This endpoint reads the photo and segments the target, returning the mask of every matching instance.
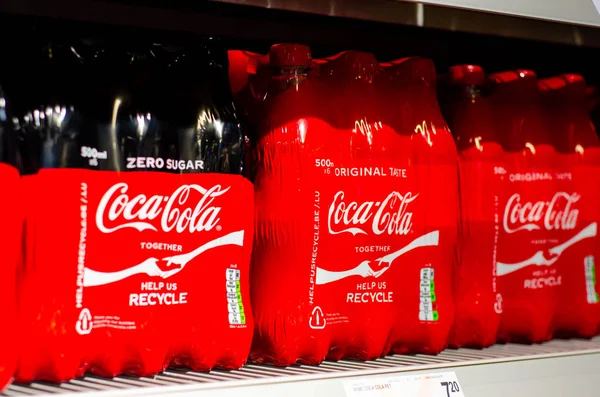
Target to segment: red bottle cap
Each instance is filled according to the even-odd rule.
[[[566,80],[559,76],[555,76],[548,78],[542,79],[538,81],[538,85],[540,90],[545,92],[559,89],[564,88],[567,84]]]
[[[466,65],[457,65],[450,67],[449,72],[449,79],[451,84],[460,85],[481,85],[485,84],[485,74],[483,70],[480,66],[476,65],[464,64]]]
[[[490,76],[496,83],[505,83],[521,79],[527,78],[531,78],[535,79],[537,77],[535,72],[528,70],[518,69],[520,70],[515,70],[495,73]]]
[[[288,66],[311,67],[313,64],[310,48],[307,46],[299,44],[275,44],[270,48],[269,58],[271,66]]]
[[[570,84],[579,83],[584,83],[585,85],[585,80],[583,76],[578,74],[562,74],[563,78]]]
[[[582,75],[574,74],[563,74],[563,75],[542,79],[538,83],[540,90],[544,91],[557,90],[569,86],[580,85],[584,91],[585,89],[585,80]]]

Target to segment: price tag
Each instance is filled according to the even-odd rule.
[[[347,397],[464,397],[462,389],[454,372],[446,372],[444,373],[390,377],[356,379],[344,381],[344,386]]]

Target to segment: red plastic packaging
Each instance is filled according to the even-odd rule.
[[[23,349],[18,374],[18,380],[46,379],[56,381],[69,379],[87,370],[103,376],[130,373],[144,376],[160,372],[168,365],[180,365],[203,371],[218,366],[237,368],[244,364],[250,346],[252,318],[243,308],[249,304],[249,261],[252,236],[252,213],[239,210],[239,203],[252,203],[252,185],[241,176],[216,174],[125,173],[74,169],[47,169],[35,174],[30,194],[40,197],[41,192],[60,191],[61,195],[47,194],[37,204],[30,231],[36,246],[30,252],[27,281],[23,287],[21,304],[22,332],[28,343]],[[229,302],[235,301],[238,312],[227,311]],[[199,315],[211,321],[198,321]],[[62,266],[70,262],[77,266]]]
[[[57,80],[48,88],[51,104],[30,110],[33,117],[23,117],[22,124],[25,163],[36,164],[22,180],[26,207],[24,266],[19,282],[19,333],[29,342],[21,348],[16,378],[21,382],[40,380],[62,382],[87,372],[110,377],[125,373],[151,377],[171,364],[205,371],[214,367],[239,368],[247,361],[253,330],[249,293],[249,267],[253,234],[253,185],[240,175],[243,171],[243,133],[234,110],[227,80],[226,52],[206,44],[162,54],[158,60],[148,55],[155,51],[137,51],[111,46],[89,56],[87,51],[66,50],[87,60],[72,74],[58,51],[52,52]],[[60,100],[74,105],[60,106]],[[81,91],[73,89],[85,83]]]
[[[15,331],[16,315],[16,286],[17,264],[20,256],[22,219],[21,195],[19,173],[13,166],[0,162],[0,181],[2,181],[2,194],[0,194],[0,219],[2,219],[2,227],[0,233],[0,249],[2,256],[0,264],[0,316],[3,320],[3,325],[0,329],[0,391],[6,386],[13,377],[15,369],[17,349],[20,344]]]
[[[558,236],[562,227],[561,223],[569,217],[569,198],[557,191],[557,152],[550,143],[548,121],[543,111],[535,73],[526,70],[497,73],[491,76],[496,84],[493,100],[496,123],[501,142],[506,152],[505,168],[497,171],[497,183],[503,185],[503,194],[499,195],[498,206],[499,210],[496,224],[499,230],[496,263],[499,289],[502,296],[502,316],[498,339],[506,341],[541,342],[551,338],[558,295],[557,288],[562,282],[560,270],[555,264],[558,253]]]
[[[410,147],[411,153],[409,157],[414,173],[413,183],[416,207],[413,211],[411,232],[407,237],[395,244],[406,247],[414,247],[417,243],[426,242],[426,246],[402,256],[400,265],[401,289],[395,293],[396,304],[394,325],[389,341],[393,353],[419,352],[433,354],[440,352],[447,346],[454,315],[454,304],[452,292],[452,269],[456,260],[456,243],[459,214],[457,153],[453,139],[438,106],[436,91],[436,75],[433,61],[422,58],[407,58],[382,65],[391,78],[385,95],[387,99],[383,105],[387,119],[399,135],[409,137],[409,142],[402,142],[403,147]]]
[[[568,226],[558,241],[569,245],[559,257],[556,263],[562,277],[561,285],[557,289],[559,295],[557,309],[554,320],[554,330],[557,336],[569,336],[593,337],[600,323],[599,301],[595,261],[600,249],[600,242],[597,231],[600,214],[600,143],[590,119],[586,103],[586,86],[582,76],[569,74],[541,80],[538,84],[544,95],[547,112],[551,117],[553,142],[559,153],[559,161],[558,168],[561,178],[558,178],[559,191],[574,198],[569,210]]]
[[[271,60],[280,70],[273,80],[265,102],[265,118],[258,143],[258,170],[256,182],[256,241],[253,258],[252,304],[256,319],[256,332],[252,360],[287,365],[297,362],[318,363],[326,357],[333,359],[349,358],[372,359],[409,342],[401,333],[406,318],[399,313],[403,306],[419,324],[419,293],[421,268],[429,289],[432,272],[422,259],[431,246],[438,246],[439,230],[426,230],[423,219],[425,202],[417,190],[417,169],[411,166],[411,134],[400,135],[386,123],[383,92],[387,79],[371,54],[349,51],[330,58],[320,65],[320,77],[309,72],[312,62],[305,46],[280,45],[272,47]],[[446,321],[452,321],[450,310]]]
[[[385,118],[380,88],[387,78],[371,53],[348,51],[329,58],[320,67],[319,72],[329,93],[331,121],[335,129],[326,137],[317,137],[328,150],[323,152],[334,164],[329,171],[315,167],[316,188],[321,192],[324,205],[327,210],[327,232],[319,236],[323,255],[318,263],[316,300],[323,308],[332,337],[329,358],[335,360],[345,358],[372,359],[387,353],[395,341],[391,332],[398,323],[397,306],[404,304],[401,293],[410,281],[402,279],[407,261],[433,239],[417,235],[419,210],[422,206],[415,188],[415,170],[410,167],[410,138],[396,133]]]
[[[450,68],[448,89],[450,100],[448,104],[449,123],[455,135],[459,153],[461,220],[459,243],[460,261],[454,275],[455,283],[454,295],[457,307],[451,341],[451,345],[456,347],[469,346],[481,348],[493,344],[496,340],[502,309],[502,297],[497,288],[495,241],[497,237],[495,218],[498,214],[497,199],[501,192],[501,184],[496,182],[495,172],[504,166],[504,151],[499,143],[493,116],[492,106],[488,96],[481,92],[486,89],[487,81],[483,69],[475,65],[458,65]]]

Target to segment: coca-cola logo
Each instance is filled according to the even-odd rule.
[[[133,228],[139,231],[148,230],[158,231],[157,226],[165,232],[175,231],[175,233],[209,231],[218,226],[221,207],[213,205],[214,200],[228,191],[229,187],[224,188],[220,185],[215,185],[208,189],[195,184],[183,185],[178,188],[170,195],[156,195],[148,196],[144,194],[140,194],[130,197],[128,193],[129,187],[127,183],[117,183],[107,190],[100,201],[96,213],[96,224],[99,230],[104,233],[111,233],[124,228]]]
[[[361,234],[367,234],[366,228],[369,227],[374,234],[379,235],[385,233],[390,234],[405,235],[409,233],[412,227],[412,217],[413,213],[407,210],[409,204],[415,200],[418,196],[409,192],[403,195],[398,192],[392,192],[382,201],[367,201],[360,203],[355,201],[345,202],[344,197],[345,195],[343,191],[338,191],[335,195],[333,200],[329,208],[328,219],[328,229],[330,234],[350,233],[354,235]]]
[[[516,193],[511,196],[508,201],[505,208],[503,222],[504,230],[508,233],[514,233],[520,230],[526,230],[528,231],[539,230],[543,227],[547,230],[570,230],[576,227],[579,210],[572,208],[574,204],[581,198],[577,193],[569,194],[565,192],[557,192],[550,201],[522,202],[520,194]]]

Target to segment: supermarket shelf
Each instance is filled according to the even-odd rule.
[[[600,0],[571,0],[567,2],[563,0],[505,0],[501,1],[493,0],[400,0],[380,2],[376,1],[354,0],[332,0],[315,2],[307,0],[303,1],[269,0],[220,0],[225,2],[303,12],[354,17],[393,21],[395,16],[388,11],[398,11],[403,4],[407,9],[411,9],[407,3],[421,3],[425,5],[482,12],[573,24],[600,27]]]
[[[414,0],[293,0],[216,0],[197,2],[186,0],[54,0],[50,2],[43,0],[1,0],[0,13],[9,16],[2,23],[21,27],[45,21],[60,20],[104,24],[132,28],[154,29],[166,31],[259,39],[269,39],[275,31],[283,39],[300,28],[293,23],[300,21],[300,27],[312,16],[323,17],[335,17],[341,20],[357,20],[405,26],[409,29],[406,33],[410,37],[416,33],[409,28],[422,27],[438,30],[473,33],[596,48],[600,48],[600,13],[596,10],[593,1],[600,4],[600,0],[425,0],[418,2]],[[334,37],[341,32],[334,30],[327,33]],[[14,16],[24,16],[31,19],[15,19]],[[372,26],[363,26],[362,29],[371,30]]]
[[[505,397],[509,392],[512,397],[539,395],[547,397],[568,395],[595,396],[600,388],[600,337],[592,340],[556,340],[540,345],[518,345],[514,344],[498,345],[482,350],[465,349],[447,350],[436,356],[416,355],[393,355],[373,361],[363,362],[344,360],[337,362],[326,362],[318,366],[299,365],[283,368],[261,365],[248,365],[242,369],[233,371],[215,370],[208,373],[201,373],[178,369],[171,369],[155,377],[141,378],[122,376],[111,379],[88,376],[62,384],[34,383],[30,385],[12,385],[4,392],[3,396],[73,393],[78,396],[100,397],[117,396],[217,396],[221,397],[238,396],[264,397],[287,396],[344,397],[343,381],[360,377],[386,377],[410,373],[455,371],[466,396]]]
[[[463,32],[476,33],[515,38],[519,38],[581,46],[600,47],[600,0],[501,0],[343,0],[324,0],[320,1],[304,0],[212,0],[218,2],[297,12],[423,27]]]
[[[563,0],[505,0],[501,1],[493,0],[420,0],[422,3],[489,12],[532,18],[585,25],[600,26],[600,1],[596,0],[569,0],[568,2]]]

